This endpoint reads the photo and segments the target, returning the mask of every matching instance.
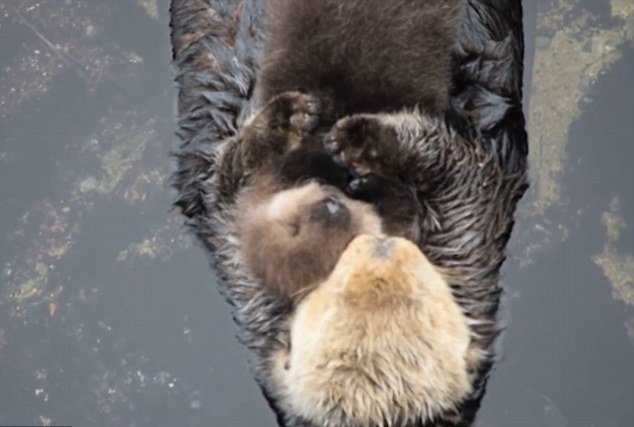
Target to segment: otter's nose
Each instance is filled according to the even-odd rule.
[[[350,213],[347,207],[335,197],[330,196],[314,204],[311,214],[311,218],[317,221],[319,221],[327,225],[334,225],[344,227],[348,225],[350,221]]]
[[[375,258],[382,259],[386,259],[389,257],[390,253],[393,243],[390,239],[386,238],[376,238],[372,253]]]

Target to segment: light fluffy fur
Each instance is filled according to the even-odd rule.
[[[337,188],[312,182],[273,193],[274,183],[264,181],[248,188],[239,195],[236,205],[236,230],[240,244],[240,253],[244,264],[250,272],[281,299],[290,301],[293,305],[328,277],[346,246],[355,236],[365,233],[378,234],[382,233],[381,221],[371,205],[347,197]],[[337,212],[324,211],[323,203],[336,203]],[[341,213],[344,218],[340,221],[334,216]]]
[[[379,239],[370,235],[360,235],[348,246],[328,279],[302,301],[291,321],[291,351],[276,355],[274,378],[283,395],[285,409],[298,414],[315,425],[326,427],[365,427],[402,425],[435,418],[438,414],[454,409],[472,391],[472,379],[468,373],[468,367],[477,364],[480,353],[472,350],[468,321],[454,300],[447,282],[414,244],[402,238]]]

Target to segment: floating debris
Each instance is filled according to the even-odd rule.
[[[66,73],[73,73],[85,82],[89,91],[93,91],[109,77],[115,66],[122,64],[126,61],[127,53],[120,46],[105,43],[94,36],[112,14],[112,6],[105,2],[95,4],[82,2],[56,2],[10,1],[0,3],[0,14],[4,19],[4,25],[27,29],[33,37],[26,38],[17,55],[6,60],[4,68],[0,71],[0,118],[3,118],[28,101],[38,99],[49,91],[54,80]]]
[[[600,23],[592,13],[584,9],[578,0],[556,0],[547,2],[548,6],[538,12],[536,46],[528,118],[531,147],[530,154],[533,203],[525,209],[529,215],[541,215],[550,207],[564,200],[559,179],[565,170],[566,154],[570,125],[581,115],[580,103],[590,101],[588,94],[598,77],[621,58],[623,45],[634,41],[634,33],[631,29],[634,24],[634,6],[631,0],[611,0],[611,26]],[[554,74],[559,78],[553,79]]]
[[[612,284],[613,288],[613,297],[630,305],[634,306],[634,257],[629,254],[624,255],[620,254],[610,247],[606,247],[602,254],[593,257],[593,261],[602,268],[604,274]]]
[[[621,205],[618,197],[614,197],[609,206],[609,210],[602,215],[602,224],[606,227],[608,242],[611,243],[615,243],[619,241],[621,237],[621,232],[627,227],[621,213]]]
[[[159,258],[163,260],[167,260],[177,252],[188,249],[191,245],[191,239],[180,229],[181,219],[177,214],[171,214],[167,223],[161,226],[151,232],[150,236],[137,243],[132,243],[118,254],[117,261],[130,263],[135,260],[152,260]]]
[[[133,64],[140,64],[144,63],[144,59],[138,54],[134,52],[131,52],[126,55],[126,59],[129,60],[127,61]]]
[[[634,20],[634,3],[630,0],[611,0],[610,2],[612,15],[621,19],[630,21]]]
[[[159,19],[158,0],[137,0],[137,2],[145,11],[152,19],[157,20]]]
[[[154,202],[165,194],[165,183],[169,166],[160,155],[163,144],[156,130],[157,119],[153,117],[141,117],[134,111],[122,111],[103,117],[100,121],[101,129],[94,135],[82,139],[78,148],[79,161],[77,171],[70,168],[66,174],[70,183],[67,197],[54,203],[47,200],[40,202],[36,210],[25,214],[22,221],[23,227],[19,233],[19,238],[27,243],[27,248],[16,255],[4,268],[3,274],[7,284],[0,293],[0,303],[10,302],[13,315],[25,316],[27,308],[46,303],[50,316],[54,316],[60,309],[59,304],[49,296],[63,284],[62,278],[54,274],[56,264],[62,260],[79,239],[82,220],[92,212],[96,201],[105,197],[123,201],[128,204],[143,207],[143,203]],[[137,258],[152,259],[156,258],[167,259],[175,252],[188,247],[188,241],[180,231],[180,224],[175,214],[163,224],[151,223],[147,225],[149,231],[147,239],[139,243],[132,243],[126,253],[119,255],[120,260],[131,262]],[[100,164],[100,176],[88,175],[80,171],[95,169],[82,167],[83,164]]]
[[[535,44],[537,49],[546,49],[549,47],[552,40],[550,37],[544,36],[540,36],[535,39]]]
[[[91,176],[86,178],[79,183],[79,191],[82,193],[88,193],[97,190],[98,184],[98,180]]]
[[[621,238],[622,231],[626,229],[626,224],[621,214],[619,199],[615,197],[610,204],[610,209],[602,215],[602,222],[606,229],[607,239],[602,253],[593,257],[593,261],[602,268],[604,274],[612,285],[614,298],[634,307],[634,257],[630,254],[621,254],[615,246]]]

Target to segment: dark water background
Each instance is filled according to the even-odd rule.
[[[0,0],[0,425],[157,426],[273,427],[273,417],[249,374],[244,351],[236,341],[228,307],[218,294],[203,251],[184,238],[179,217],[168,209],[173,195],[164,182],[169,170],[168,152],[174,140],[175,114],[166,1],[159,1],[155,11],[151,1],[119,0],[115,2]],[[529,217],[518,222],[503,273],[507,299],[502,317],[507,329],[500,346],[500,362],[493,373],[478,423],[480,427],[626,427],[634,425],[634,337],[629,337],[625,323],[634,317],[633,307],[612,297],[612,285],[591,258],[602,251],[607,237],[600,219],[614,197],[619,197],[621,217],[631,226],[622,231],[617,250],[625,254],[634,252],[634,200],[632,196],[634,148],[634,49],[627,47],[621,59],[591,87],[590,98],[570,132],[566,168],[561,180],[567,200],[566,208],[547,213],[541,222],[568,224],[569,237],[549,240],[527,265],[521,261],[536,219]],[[527,71],[531,71],[535,14],[534,5],[527,5]],[[521,205],[530,204],[530,194]]]

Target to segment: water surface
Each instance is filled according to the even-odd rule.
[[[0,425],[146,426],[165,425],[235,427],[275,425],[272,415],[249,374],[244,350],[237,342],[228,307],[217,293],[204,252],[186,237],[179,216],[169,208],[172,196],[165,182],[171,168],[167,156],[174,139],[175,113],[167,19],[167,1],[131,0],[108,2],[93,0],[0,0],[0,320]],[[531,119],[531,158],[533,187],[522,203],[504,271],[505,301],[502,317],[506,330],[478,423],[482,427],[628,427],[634,424],[634,301],[632,163],[634,151],[634,52],[629,38],[634,27],[634,9],[627,0],[597,2],[545,1],[527,8],[527,113]],[[561,76],[550,69],[557,59]]]

